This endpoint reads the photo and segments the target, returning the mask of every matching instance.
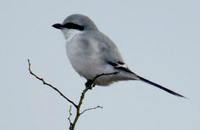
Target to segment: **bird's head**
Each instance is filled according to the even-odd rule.
[[[58,23],[57,23],[53,25],[52,26],[57,29],[60,29],[63,33],[66,39],[67,38],[69,37],[69,35],[80,32],[92,30],[97,30],[97,28],[93,21],[88,17],[84,15],[78,14],[75,14],[68,16],[63,22],[62,24]]]

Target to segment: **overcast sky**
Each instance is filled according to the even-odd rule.
[[[100,105],[105,108],[89,112],[81,118],[77,125],[77,130],[166,130],[200,130],[200,85],[199,80],[200,68],[200,2],[196,0],[169,0],[165,1],[153,0],[142,0],[138,1],[128,0],[119,1],[113,0],[104,0],[98,1],[86,0],[82,1],[74,0],[56,0],[52,1],[46,0],[5,0],[0,2],[0,18],[1,16],[0,32],[1,36],[0,41],[0,57],[1,61],[0,68],[0,130],[64,130],[68,129],[68,124],[67,120],[68,114],[69,104],[54,91],[45,86],[39,81],[30,76],[28,72],[27,58],[30,58],[33,71],[58,88],[67,96],[77,101],[81,91],[84,87],[85,79],[81,78],[72,68],[67,58],[65,50],[65,40],[61,32],[51,27],[52,24],[63,21],[66,16],[76,13],[86,14],[95,22],[99,29],[111,38],[117,45],[130,69],[144,77],[161,84],[188,97],[190,99],[182,99],[171,95],[147,84],[137,81],[122,82],[116,83],[108,87],[97,87],[88,94],[84,103],[85,108],[93,106]]]

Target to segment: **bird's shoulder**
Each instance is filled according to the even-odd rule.
[[[115,62],[119,62],[117,61],[123,62],[122,56],[121,55],[118,49],[118,48],[114,42],[107,36],[103,33],[99,31],[87,31],[89,32],[82,33],[81,40],[85,42],[84,43],[90,44],[90,46],[95,46],[95,50],[96,48],[98,52],[101,53],[102,57],[104,57],[104,59],[110,61]]]

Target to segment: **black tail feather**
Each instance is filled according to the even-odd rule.
[[[161,89],[171,94],[179,97],[186,98],[186,97],[169,89],[166,88],[158,84],[146,79],[142,77],[138,76],[138,77],[140,80],[145,82],[156,87]]]

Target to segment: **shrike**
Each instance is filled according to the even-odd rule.
[[[89,17],[79,14],[74,14],[67,17],[62,24],[57,23],[53,25],[56,29],[60,29],[64,35],[66,41],[66,45],[67,55],[71,63],[73,68],[82,76],[86,78],[88,82],[90,81],[98,75],[102,74],[115,73],[111,75],[104,75],[98,78],[94,82],[94,84],[102,86],[107,86],[114,82],[118,81],[129,80],[138,80],[143,81],[176,96],[183,97],[184,96],[162,86],[146,79],[133,72],[128,68],[119,52],[117,47],[111,39],[101,32],[98,29],[94,23]]]

